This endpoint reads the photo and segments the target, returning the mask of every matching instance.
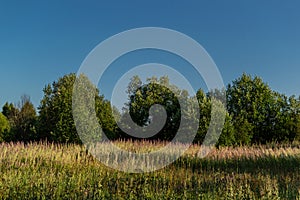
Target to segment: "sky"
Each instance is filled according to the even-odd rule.
[[[242,1],[238,0],[222,1],[211,0],[197,1],[117,1],[82,1],[77,0],[67,1],[11,1],[0,1],[0,67],[1,71],[0,82],[0,107],[6,102],[16,103],[24,93],[29,95],[33,103],[37,108],[43,96],[43,88],[48,84],[69,73],[76,73],[86,57],[99,43],[116,34],[130,29],[144,27],[163,27],[181,32],[192,38],[204,47],[216,64],[226,85],[240,76],[243,72],[261,77],[273,90],[290,95],[300,96],[300,23],[300,1],[293,0],[287,1],[271,0],[267,1],[254,0]],[[136,52],[118,60],[107,70],[99,84],[100,92],[104,94],[107,99],[111,97],[113,86],[123,74],[132,67],[148,62],[167,64],[176,68],[187,76],[193,87],[197,89],[203,86],[203,80],[199,77],[194,77],[194,73],[188,63],[164,52],[146,50],[141,52]],[[121,69],[113,66],[127,66]]]

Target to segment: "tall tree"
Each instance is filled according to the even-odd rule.
[[[148,78],[144,85],[138,76],[134,76],[128,86],[128,93],[129,101],[122,117],[123,126],[127,126],[125,132],[132,132],[130,131],[140,134],[130,138],[144,138],[151,139],[170,140],[174,139],[178,141],[189,141],[198,122],[197,115],[198,111],[195,107],[197,104],[196,98],[191,98],[186,90],[182,90],[169,82],[169,78],[165,76],[159,78],[155,77]],[[132,118],[132,121],[128,120],[128,118]],[[124,137],[129,136],[124,133]],[[177,134],[179,130],[180,134]]]
[[[277,100],[274,97],[274,93],[267,84],[263,82],[261,78],[257,77],[252,78],[250,75],[244,74],[239,78],[232,82],[234,83],[228,85],[227,92],[227,104],[228,110],[233,119],[235,126],[236,130],[247,131],[243,133],[238,131],[236,134],[244,134],[246,133],[250,135],[242,136],[247,139],[251,138],[252,142],[264,143],[272,140],[274,135],[274,124],[277,114],[275,105]]]
[[[39,110],[39,129],[40,135],[42,139],[46,139],[51,141],[66,142],[75,142],[79,143],[80,141],[77,134],[72,114],[72,91],[74,82],[76,78],[75,74],[69,74],[59,79],[51,85],[49,84],[43,89],[44,96],[40,103]]]
[[[36,123],[37,117],[35,108],[31,101],[30,102],[30,97],[26,95],[22,95],[19,107],[19,119],[17,127],[16,126],[19,138],[21,139],[20,140],[28,142],[26,141],[37,140]]]
[[[77,102],[72,102],[73,87],[76,79],[76,75],[72,73],[60,78],[51,85],[49,83],[44,89],[44,96],[39,107],[39,131],[42,139],[46,139],[51,141],[73,143],[82,143],[81,139],[88,140],[92,139],[95,140],[100,136],[99,130],[95,129],[96,124],[91,124],[90,115],[92,110],[95,109],[98,120],[104,130],[110,133],[114,132],[115,127],[113,125],[113,121],[111,113],[111,108],[104,99],[104,97],[99,95],[99,92],[94,85],[90,82],[86,76],[80,74],[79,82],[76,86],[84,94],[76,99]],[[77,127],[86,132],[79,138],[75,125],[72,111],[74,111],[80,119],[77,120]],[[95,99],[95,105],[90,105],[91,101],[91,97]],[[72,104],[72,103],[80,105],[72,110]],[[92,129],[91,126],[95,126]],[[95,94],[95,96],[90,96]]]
[[[198,100],[200,112],[200,116],[199,123],[198,132],[194,141],[198,143],[202,143],[207,136],[207,143],[216,143],[217,146],[224,146],[233,145],[236,143],[234,133],[234,128],[232,123],[232,119],[225,107],[225,98],[224,100],[225,94],[225,90],[218,90],[210,91],[206,95],[202,89],[199,89],[196,95]],[[225,122],[219,121],[220,116],[225,116]],[[214,103],[215,109],[212,114],[212,102]],[[209,125],[211,126],[210,135],[208,136]],[[211,121],[213,115],[215,121]],[[217,134],[221,132],[220,136]],[[215,139],[218,138],[218,141]],[[221,131],[222,125],[223,127]]]
[[[290,141],[299,140],[300,138],[300,99],[295,97],[295,96],[288,97],[285,95],[276,93],[277,101],[276,107],[278,112],[278,113],[274,127],[275,133],[275,140],[279,142],[286,141]]]
[[[38,139],[37,138],[36,123],[37,118],[35,109],[33,104],[31,103],[30,98],[28,95],[24,95],[20,97],[22,99],[18,102],[16,107],[11,103],[12,104],[6,103],[3,107],[3,114],[7,117],[11,127],[10,132],[6,133],[5,140],[8,141],[22,141],[26,142]]]
[[[179,96],[180,90],[177,88],[172,92],[169,88],[170,86],[168,77],[161,77],[159,80],[155,77],[147,79],[147,83],[143,84],[138,76],[134,76],[131,81],[128,87],[128,91],[129,101],[127,109],[129,109],[124,111],[128,112],[134,123],[141,127],[149,126],[149,128],[151,124],[157,124],[160,122],[154,120],[159,119],[163,116],[151,116],[150,110],[151,106],[157,104],[163,106],[166,112],[167,116],[166,122],[163,126],[161,130],[158,130],[158,133],[148,139],[157,139],[168,140],[172,139],[175,135],[179,127],[181,114],[179,102],[176,96],[173,92],[176,91]],[[125,120],[123,117],[123,123],[128,124],[127,117]],[[155,113],[163,113],[156,110]],[[157,127],[153,126],[153,132]],[[140,137],[143,138],[142,132]],[[134,138],[137,139],[138,137]]]
[[[6,135],[10,130],[10,127],[8,119],[1,113],[0,114],[0,142],[5,141]]]
[[[11,118],[16,115],[17,111],[17,107],[16,109],[15,106],[11,103],[6,102],[2,109],[3,116],[4,114],[7,118]]]
[[[201,88],[197,92],[196,96],[199,104],[200,114],[199,125],[197,134],[195,138],[195,142],[200,143],[202,143],[207,133],[211,118],[211,103],[210,99]]]

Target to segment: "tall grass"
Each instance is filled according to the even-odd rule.
[[[22,143],[1,143],[0,148],[0,199],[300,199],[300,145],[287,145],[283,146],[275,145],[244,147],[226,147],[212,150],[206,158],[201,158],[201,149],[200,145],[194,145],[189,148],[185,155],[169,166],[160,170],[149,173],[133,174],[116,171],[105,166],[91,156],[83,147],[76,145],[64,145],[44,143],[34,143],[26,145]],[[147,152],[161,148],[166,144],[162,142],[149,142],[117,141],[115,145],[133,152]]]

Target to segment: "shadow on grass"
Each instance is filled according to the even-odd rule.
[[[185,168],[190,169],[194,172],[209,171],[214,171],[212,172],[221,171],[227,173],[233,173],[231,172],[240,173],[266,173],[272,175],[270,176],[284,173],[291,173],[300,172],[300,156],[284,156],[280,157],[266,156],[267,157],[254,158],[256,159],[243,157],[242,158],[228,159],[213,160],[213,159],[206,158],[202,159],[189,157],[182,157],[172,164],[177,168]]]

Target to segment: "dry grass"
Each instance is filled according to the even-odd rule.
[[[60,145],[45,143],[36,143],[25,145],[21,143],[13,144],[1,143],[0,148],[0,199],[300,199],[300,150],[299,145],[288,145],[282,146],[273,144],[265,146],[261,145],[250,147],[225,147],[218,149],[214,149],[203,159],[199,158],[201,151],[201,147],[197,145],[191,146],[184,156],[168,167],[151,173],[131,174],[116,171],[105,166],[89,155],[83,147],[76,145]],[[166,144],[162,142],[130,142],[118,141],[116,145],[135,152],[141,151],[146,152],[161,148]]]

